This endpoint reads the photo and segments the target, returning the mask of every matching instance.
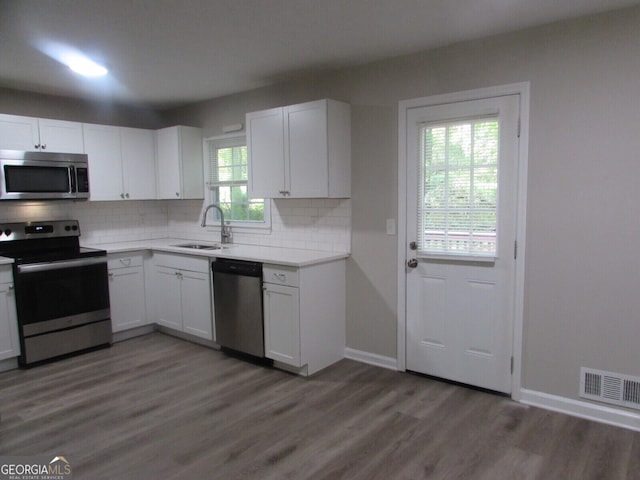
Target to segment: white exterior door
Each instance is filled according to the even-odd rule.
[[[406,176],[407,180],[406,241],[406,369],[510,394],[514,314],[515,266],[514,252],[516,236],[519,95],[506,95],[492,98],[410,108],[406,117]]]

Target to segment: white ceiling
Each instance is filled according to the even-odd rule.
[[[639,0],[238,0],[0,0],[0,86],[82,98],[103,99],[126,103],[145,103],[157,107],[166,107],[207,99],[256,88],[305,74],[365,63],[400,55],[417,52],[462,41],[637,4]],[[99,80],[83,80],[44,53],[54,46],[65,46],[77,49],[108,65],[111,74]]]

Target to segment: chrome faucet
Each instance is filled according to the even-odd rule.
[[[202,219],[201,227],[206,227],[206,216],[209,210],[213,208],[217,209],[220,215],[221,221],[221,243],[226,244],[231,243],[231,234],[230,227],[225,224],[224,215],[223,211],[218,204],[209,204],[204,211]]]

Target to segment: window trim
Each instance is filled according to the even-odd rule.
[[[209,144],[218,142],[222,145],[232,147],[246,145],[246,134],[242,131],[240,134],[236,133],[207,137],[203,139],[204,175],[204,180],[205,198],[202,210],[208,205],[212,203],[217,203],[215,196],[214,190],[211,186],[211,163],[209,153]],[[271,199],[264,198],[264,222],[254,222],[230,220],[225,219],[225,223],[232,227],[234,232],[241,233],[258,233],[263,234],[266,230],[271,231],[272,226],[271,213]],[[207,224],[206,231],[216,232],[220,232],[220,226],[215,224]],[[219,221],[217,214],[215,219]]]
[[[418,241],[419,248],[415,255],[419,258],[438,260],[464,261],[490,263],[495,263],[499,249],[497,233],[493,251],[488,252],[469,250],[456,251],[448,248],[438,249],[424,248],[424,213],[428,210],[438,211],[446,215],[457,210],[466,211],[471,214],[480,211],[471,204],[460,207],[452,207],[448,205],[435,209],[430,209],[423,206],[419,208],[421,218],[418,223],[418,230],[421,231]],[[424,122],[420,128],[420,149],[422,153],[427,148],[424,137],[424,132],[429,129],[436,128],[445,128],[447,133],[450,127],[457,125],[476,124],[495,121],[498,125],[499,132],[502,127],[499,121],[498,113],[488,112],[486,114],[473,117],[454,118],[430,122]],[[453,166],[449,164],[449,155],[447,152],[445,164],[437,168],[447,172],[468,170],[470,174],[470,189],[473,190],[473,173],[475,169],[487,167],[484,163],[478,165],[473,161],[468,165],[461,166],[459,165]],[[424,180],[427,171],[437,169],[433,166],[427,167],[424,163],[424,157],[418,166],[418,197],[424,197]],[[496,167],[496,186],[497,196],[499,196],[498,186],[499,182],[498,157],[496,154],[496,163],[488,165]],[[497,219],[499,215],[499,201],[496,196],[496,204],[492,209]],[[446,227],[443,233],[443,239],[448,236],[449,231]],[[473,236],[473,232],[469,231],[469,236]],[[448,132],[446,140],[448,146]]]

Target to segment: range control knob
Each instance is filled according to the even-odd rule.
[[[71,230],[71,226],[67,225],[63,228],[67,231],[67,232]]]
[[[12,234],[12,230],[7,228],[7,229],[4,230],[4,233],[6,236],[10,236]]]
[[[74,225],[71,227],[73,231],[77,231],[78,230],[78,226],[76,225]]]

